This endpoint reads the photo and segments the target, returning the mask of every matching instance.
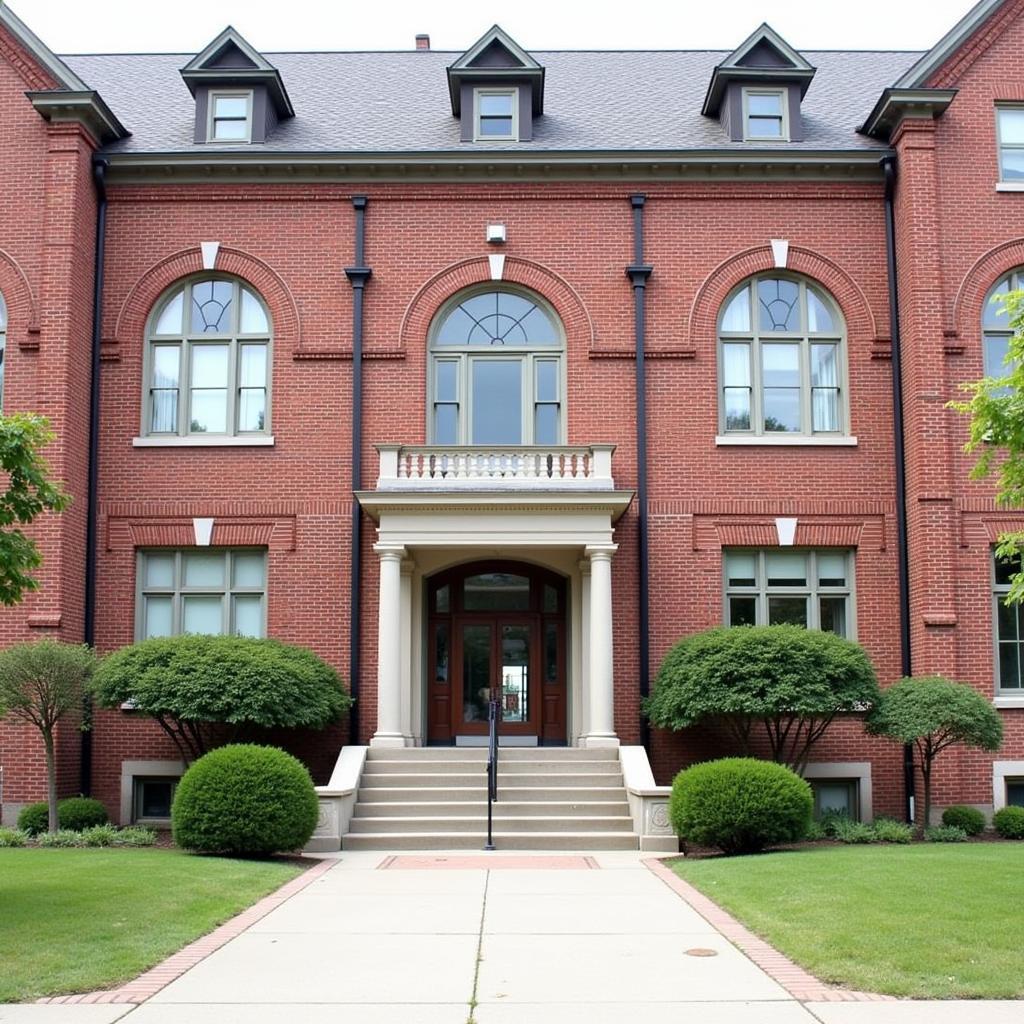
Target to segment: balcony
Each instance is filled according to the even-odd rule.
[[[417,446],[379,445],[379,472],[376,489],[389,491],[552,490],[614,490],[611,462],[615,445],[567,446]]]

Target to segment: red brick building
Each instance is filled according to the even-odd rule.
[[[657,782],[727,747],[710,732],[646,735],[638,706],[664,652],[681,636],[720,623],[793,621],[857,638],[884,680],[936,671],[972,683],[1001,709],[1007,738],[997,755],[949,751],[937,779],[937,804],[1024,801],[1024,690],[1018,621],[1000,609],[993,542],[1024,517],[996,507],[991,487],[969,481],[965,421],[945,407],[960,383],[999,367],[1007,333],[988,297],[1019,282],[1024,257],[1024,0],[983,0],[929,52],[797,52],[765,25],[730,52],[527,52],[496,27],[463,54],[433,52],[424,38],[409,53],[258,53],[230,28],[199,54],[54,56],[6,7],[0,8],[0,267],[3,409],[43,412],[58,432],[48,458],[75,498],[71,510],[32,529],[45,555],[40,590],[0,615],[0,643],[49,635],[109,650],[143,637],[185,631],[238,631],[309,645],[341,670],[358,698],[351,724],[289,741],[325,783],[342,747],[478,743],[487,695],[502,688],[506,734],[520,744],[647,747]],[[91,733],[62,732],[61,791],[92,791],[122,820],[154,814],[180,769],[178,752],[152,723],[127,711],[97,711]],[[905,812],[903,751],[846,721],[827,735],[809,772],[823,804],[846,803],[859,815]],[[42,752],[34,734],[0,724],[3,820],[43,793]]]

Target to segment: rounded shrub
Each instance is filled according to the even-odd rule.
[[[26,805],[18,814],[17,823],[17,828],[34,836],[47,831],[48,825],[48,805],[45,801]]]
[[[58,803],[58,814],[59,828],[67,830],[80,831],[92,827],[106,824],[109,820],[107,812],[103,803],[96,799],[83,797],[75,797],[63,800]]]
[[[1024,807],[1008,806],[996,812],[993,818],[993,824],[998,835],[1007,839],[1024,839]]]
[[[306,767],[294,757],[277,748],[245,744],[237,744],[215,749],[198,760],[188,769],[178,784],[172,807],[172,827],[174,840],[179,847],[197,852],[248,855],[263,855],[302,848],[312,835],[318,820],[318,801],[312,780]]]
[[[717,848],[728,854],[752,853],[780,843],[796,841],[805,837],[811,824],[813,808],[813,796],[810,786],[794,772],[780,764],[748,758],[727,758],[696,765],[679,773],[674,780],[669,807],[670,820],[676,833],[686,842]]]
[[[966,805],[953,805],[945,809],[942,815],[942,825],[958,827],[971,836],[980,834],[985,829],[985,816],[980,810]]]

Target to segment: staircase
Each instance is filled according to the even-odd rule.
[[[634,850],[638,848],[616,749],[502,747],[499,755],[498,800],[494,805],[494,843],[498,850]],[[348,833],[341,838],[343,850],[381,850],[482,849],[486,839],[486,748],[441,748],[369,749]]]

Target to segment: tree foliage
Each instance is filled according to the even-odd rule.
[[[48,819],[50,832],[58,830],[58,818],[55,743],[55,729],[62,718],[81,712],[84,689],[95,668],[95,657],[90,648],[46,639],[37,642],[19,644],[0,652],[0,712],[35,727],[40,733],[44,745],[48,783]]]
[[[59,512],[68,506],[70,500],[60,487],[49,479],[49,467],[39,452],[54,438],[44,417],[20,413],[7,416],[0,415],[0,487],[6,487],[0,494],[0,605],[13,605],[18,603],[26,591],[38,589],[38,580],[31,574],[42,562],[38,546],[19,528],[29,524],[45,511]]]
[[[938,676],[916,678],[904,678],[887,688],[866,722],[868,733],[889,738],[914,747],[924,786],[924,828],[930,825],[932,769],[934,761],[940,753],[951,745],[960,744],[988,751],[999,749],[1004,731],[1000,717],[989,701],[970,686]]]
[[[684,639],[666,655],[644,709],[654,725],[678,730],[708,723],[727,727],[744,755],[750,754],[753,740],[766,735],[773,759],[801,771],[806,764],[811,750],[838,714],[869,710],[880,694],[873,667],[860,645],[833,634],[789,625],[715,628]]]
[[[127,705],[154,718],[173,740],[187,763],[206,752],[217,738],[230,741],[256,735],[258,730],[276,728],[322,728],[339,719],[352,702],[335,670],[309,650],[271,639],[188,634],[174,637],[149,639],[111,653],[101,663],[92,682],[92,692],[101,705],[116,708]]]

